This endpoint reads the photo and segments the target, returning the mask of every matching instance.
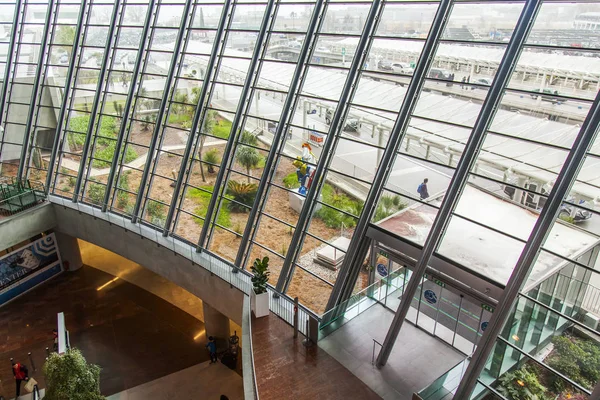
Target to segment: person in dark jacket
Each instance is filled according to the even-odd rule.
[[[428,189],[427,186],[428,180],[426,177],[424,180],[419,186],[417,190],[417,191],[420,195],[420,199],[423,200],[429,197]]]
[[[28,375],[28,371],[25,365],[19,363],[15,363],[14,365],[13,363],[13,373],[15,378],[16,386],[16,395],[17,399],[20,396],[21,384],[22,381],[26,381],[29,379]]]

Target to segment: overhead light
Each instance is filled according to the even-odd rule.
[[[516,381],[519,386],[524,387],[525,385],[524,381],[523,381],[519,379],[519,380]]]
[[[196,336],[194,336],[193,340],[198,340],[201,336],[205,334],[205,330],[200,331]]]
[[[512,339],[516,341],[519,341],[519,337],[515,334],[513,336],[512,334]]]
[[[115,277],[115,278],[107,282],[101,286],[97,288],[97,291],[100,291],[106,287],[119,279],[119,277]]]

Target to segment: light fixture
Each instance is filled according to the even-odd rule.
[[[112,283],[118,280],[120,278],[118,277],[113,278],[115,279],[110,280],[101,286],[97,288],[97,291],[100,291]]]
[[[524,381],[523,381],[519,379],[519,380],[516,381],[519,386],[524,387],[525,385]]]
[[[205,330],[200,331],[196,336],[194,336],[193,340],[195,341],[199,339],[201,336],[205,334]]]
[[[512,334],[512,339],[516,341],[519,341],[519,337],[515,334],[513,336]]]

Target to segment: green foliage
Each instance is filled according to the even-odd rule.
[[[402,202],[400,196],[396,195],[393,196],[385,195],[382,196],[378,205],[375,211],[374,222],[377,222],[390,216],[403,209],[408,205]]]
[[[102,205],[104,198],[106,187],[105,185],[98,183],[97,184],[93,178],[91,182],[89,182],[87,192],[87,196],[91,203],[97,205]]]
[[[269,279],[270,272],[268,269],[269,258],[265,256],[262,260],[260,258],[256,258],[253,264],[250,268],[254,275],[251,279],[253,284],[255,293],[258,294],[265,293],[267,290],[267,283]]]
[[[251,183],[240,183],[232,180],[228,182],[227,193],[234,201],[229,202],[228,206],[231,212],[248,212],[248,209],[252,207],[254,201],[257,193],[258,185]],[[241,203],[247,206],[247,208],[237,203]]]
[[[251,169],[257,168],[261,160],[261,156],[257,150],[251,147],[244,146],[238,150],[236,157],[237,162],[246,169],[248,175],[248,182],[250,182]]]
[[[575,219],[569,215],[559,215],[559,219],[560,219],[568,223],[573,224],[575,223]]]
[[[117,205],[120,209],[124,210],[128,208],[129,202],[129,193],[123,190],[119,190],[117,194]],[[118,183],[118,187],[121,189],[128,190],[129,188],[129,179],[130,171],[125,171],[120,177]]]
[[[498,388],[499,392],[510,399],[517,400],[541,400],[545,399],[546,388],[540,384],[537,374],[527,366],[523,366],[522,368],[505,374],[500,378],[500,385]]]
[[[202,190],[194,188],[189,189],[187,193],[187,197],[193,200],[198,207],[194,210],[194,214],[205,217],[212,194],[213,188],[212,186],[202,186]],[[220,208],[220,212],[217,217],[217,223],[222,226],[229,228],[231,225],[230,212],[228,204],[230,204],[228,196],[224,200],[224,206]],[[200,218],[194,218],[194,222],[195,222],[202,227],[204,221]]]
[[[143,131],[147,131],[151,128],[150,127],[154,128],[154,126],[157,117],[155,113],[151,115],[146,115],[144,116],[141,125],[142,125],[142,129]]]
[[[296,172],[292,172],[283,178],[283,184],[285,188],[292,189],[298,188],[300,187],[300,183],[298,180],[297,174]]]
[[[321,194],[323,203],[325,203],[315,215],[319,218],[330,228],[338,229],[342,227],[350,228],[356,226],[356,218],[338,211],[337,209],[358,216],[362,211],[364,204],[362,201],[354,199],[342,192],[338,191],[328,184],[324,184]],[[326,206],[325,204],[331,205],[331,207]],[[331,208],[333,207],[338,209]]]
[[[221,161],[220,156],[218,150],[214,149],[212,149],[206,152],[206,153],[203,157],[203,161],[207,163],[208,163],[208,171],[209,173],[213,173],[215,172],[214,165],[210,165],[213,164],[219,164]]]
[[[103,400],[106,398],[101,395],[99,386],[100,372],[100,367],[88,363],[78,349],[70,349],[65,353],[60,355],[52,352],[45,362],[43,369],[46,383],[46,393],[44,399],[49,400]]]
[[[228,139],[230,135],[232,125],[230,121],[223,119],[215,123],[211,130],[207,123],[205,126],[205,132],[211,132],[215,136],[222,139]]]
[[[164,226],[166,218],[166,206],[158,201],[153,200],[149,200],[147,204],[147,213],[150,223],[157,226]]]
[[[72,176],[68,176],[67,179],[67,183],[70,188],[73,188],[75,186],[76,182],[76,178]]]
[[[75,27],[66,25],[62,25],[58,27],[55,35],[53,44],[58,45],[58,44],[63,45],[68,45],[60,47],[64,49],[70,54],[71,46],[73,45],[75,38]]]
[[[554,351],[545,361],[549,366],[583,386],[591,390],[594,384],[600,379],[600,347],[592,340],[573,337],[566,335],[553,337]],[[553,388],[557,393],[565,389],[565,384],[563,380],[558,378],[552,380]]]
[[[253,134],[247,131],[243,131],[240,138],[240,143],[249,145],[253,146],[257,146],[258,142],[258,141],[257,137]]]

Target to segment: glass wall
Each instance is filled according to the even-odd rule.
[[[463,152],[498,79],[498,72],[526,2],[522,0],[455,0],[444,28],[429,53],[423,54],[440,1],[393,1],[184,0],[0,1],[0,177],[49,182],[49,193],[125,216],[208,251],[246,270],[257,257],[270,257],[271,285],[322,315],[339,276],[349,248],[367,236],[355,229],[365,210],[373,211],[371,225],[418,248],[426,242]],[[505,286],[600,87],[600,31],[593,22],[600,6],[592,1],[544,1],[506,84],[496,97],[498,102],[469,173],[466,188],[460,193],[436,252],[439,256]],[[514,314],[479,385],[497,396],[498,378],[527,364],[561,374],[565,390],[585,393],[596,381],[589,375],[567,375],[539,351],[567,334],[577,346],[581,330],[595,330],[594,321],[600,318],[600,283],[596,270],[600,192],[600,141],[593,144],[514,310]],[[417,325],[453,345],[459,336],[471,344],[479,339],[486,316],[449,290],[424,279],[415,298],[417,313],[408,315]],[[383,301],[392,309],[399,307],[398,295],[410,275],[402,265],[389,262]],[[382,161],[400,115],[408,121],[391,160]],[[390,171],[376,204],[364,204],[379,171]],[[361,269],[350,284],[357,293],[369,285],[369,261],[359,259]],[[419,80],[413,79],[418,63],[428,57],[433,63]],[[416,102],[405,114],[399,113],[408,100]],[[407,93],[414,87],[420,89],[409,99]],[[422,302],[433,294],[437,303]],[[455,329],[444,331],[454,321]]]

